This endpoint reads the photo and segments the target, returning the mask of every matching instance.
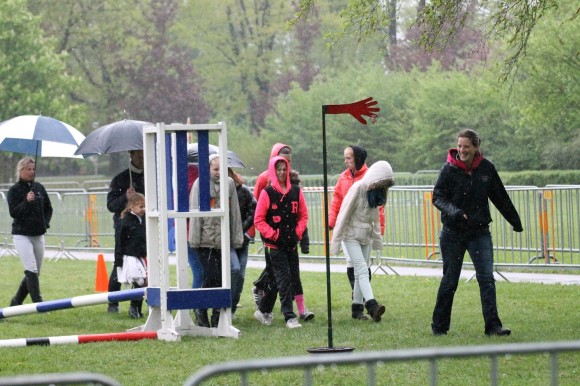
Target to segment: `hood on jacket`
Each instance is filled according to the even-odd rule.
[[[274,144],[271,151],[270,158],[271,159],[279,155],[280,150],[285,147],[291,150],[291,147],[287,145],[281,143],[278,143]]]
[[[350,145],[349,147],[353,150],[353,152],[355,160],[355,167],[357,171],[361,169],[365,163],[366,162],[367,154],[366,150],[362,147],[354,145]]]
[[[481,151],[477,151],[472,162],[471,169],[468,169],[466,164],[460,160],[459,156],[459,152],[457,148],[452,148],[454,149],[449,149],[447,158],[447,162],[458,167],[464,171],[469,172],[477,168],[480,164],[484,157]]]
[[[370,190],[383,187],[388,188],[394,185],[394,175],[390,164],[386,161],[377,161],[371,166],[363,177],[361,181],[365,183],[367,187],[367,191]]]
[[[219,155],[217,154],[210,154],[209,157],[209,161],[208,166],[209,164],[211,168],[211,163],[214,159],[219,158]],[[209,178],[213,180],[211,177],[211,173]],[[219,182],[219,179],[216,181],[214,182]]]
[[[288,192],[291,186],[290,181],[290,166],[288,161],[284,157],[278,156],[274,156],[276,157],[271,158],[269,164],[268,171],[270,180],[270,184],[273,188],[279,192],[284,194]],[[286,165],[287,170],[286,177],[286,188],[284,191],[281,187],[277,177],[276,170],[276,163],[279,161],[283,161]]]

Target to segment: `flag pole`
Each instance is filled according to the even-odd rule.
[[[326,114],[350,114],[362,124],[366,126],[367,122],[363,116],[371,117],[373,124],[376,120],[377,114],[380,110],[377,106],[377,102],[371,97],[350,104],[330,105],[322,105],[322,136],[323,160],[324,207],[325,225],[324,229],[325,241],[326,274],[327,288],[327,303],[328,325],[327,329],[328,343],[328,347],[309,348],[306,350],[310,353],[326,353],[349,352],[353,351],[355,347],[334,347],[333,342],[332,310],[331,297],[330,253],[329,225],[328,224],[328,198],[327,157],[326,130]]]

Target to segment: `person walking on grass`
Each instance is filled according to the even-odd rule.
[[[19,285],[16,293],[10,302],[10,306],[21,305],[29,293],[33,303],[43,302],[40,289],[39,277],[45,253],[45,234],[50,225],[53,209],[48,195],[43,185],[35,181],[35,161],[30,157],[25,157],[18,162],[16,170],[17,181],[8,191],[7,198],[10,215],[13,219],[12,230],[14,245],[24,268],[24,276]]]
[[[268,325],[272,324],[272,312],[275,302],[277,293],[279,293],[282,313],[287,327],[292,329],[301,327],[293,308],[294,288],[290,266],[292,258],[306,228],[308,220],[308,211],[302,191],[299,187],[290,183],[290,164],[284,157],[276,156],[270,160],[269,169],[270,185],[263,189],[259,197],[254,220],[255,227],[261,233],[265,247],[270,257],[271,266],[275,280],[275,288],[263,298],[258,309],[254,312],[254,317],[263,324]]]
[[[337,218],[343,201],[348,191],[356,181],[361,180],[369,168],[366,163],[367,153],[363,147],[354,145],[350,145],[345,148],[343,153],[344,157],[344,162],[346,169],[340,174],[333,190],[333,195],[329,211],[328,225],[331,230],[335,227]],[[343,244],[342,249],[346,261],[347,273],[347,277],[352,290],[354,290],[355,277],[354,272],[354,267],[351,259]],[[381,230],[381,235],[384,235],[385,225],[384,207],[382,205],[379,209]],[[371,279],[371,270],[369,266],[368,270],[369,282]]]
[[[440,249],[443,262],[443,276],[441,280],[433,313],[431,327],[434,335],[446,335],[450,327],[452,306],[461,273],[465,252],[468,251],[474,266],[479,287],[486,335],[506,336],[511,334],[511,330],[503,327],[497,311],[495,282],[493,274],[493,247],[489,224],[491,220],[488,199],[492,202],[504,217],[512,226],[515,232],[523,232],[520,218],[493,164],[484,157],[480,149],[481,139],[476,131],[469,129],[462,129],[457,136],[457,148],[448,150],[447,161],[440,170],[438,178],[434,187],[432,201],[434,206],[441,211],[441,219],[443,227],[440,233]]]
[[[274,300],[276,296],[275,281],[270,262],[269,249],[264,246],[265,267],[257,280],[253,282],[252,293],[256,308],[259,309],[262,299],[270,292],[274,291]],[[297,276],[298,282],[295,282],[295,287],[300,290],[294,294],[296,295],[295,299],[300,319],[305,322],[312,320],[316,315],[306,307],[305,298],[299,276]],[[290,146],[281,143],[277,143],[271,148],[270,159],[280,156],[286,159],[290,167],[292,159],[292,151]],[[258,177],[255,183],[253,194],[257,201],[263,189],[270,185],[270,177],[269,170],[265,170]],[[309,243],[306,245],[307,240],[301,240],[301,251],[304,253],[309,253]],[[255,233],[253,227],[248,233],[253,237]],[[307,238],[307,230],[305,234]]]
[[[355,279],[352,303],[352,319],[365,320],[364,307],[375,322],[380,322],[385,310],[385,306],[377,302],[371,287],[368,271],[368,266],[371,250],[382,250],[382,238],[380,230],[379,207],[385,204],[388,190],[394,183],[392,168],[387,161],[378,161],[372,165],[361,179],[353,184],[344,198],[336,221],[330,246],[330,252],[333,256],[338,254],[342,245],[353,262]]]
[[[123,256],[123,264],[118,269],[117,277],[119,282],[133,288],[140,288],[147,287],[147,260],[146,256],[147,252],[146,241],[145,206],[145,196],[139,193],[135,193],[130,196],[125,210],[121,213],[120,217],[119,230],[116,234],[117,238],[115,241],[115,254],[119,254]],[[130,301],[129,316],[132,318],[143,318],[142,310],[143,298]]]
[[[222,247],[221,218],[214,216],[194,217],[190,219],[188,239],[189,245],[196,249],[196,253],[203,267],[204,276],[202,288],[218,288],[222,286]],[[242,229],[242,221],[236,188],[233,178],[227,177],[228,185],[224,188],[228,189],[226,196],[229,203],[229,214],[231,285],[232,292],[236,289],[241,278],[239,261],[235,250],[242,248],[244,241],[244,235]],[[212,153],[209,157],[209,164],[210,182],[209,186],[210,204],[212,208],[221,208],[220,193],[220,169],[219,156]],[[196,309],[196,321],[200,327],[217,327],[220,319],[220,309],[215,308],[212,310],[211,321],[208,317],[207,309]],[[189,205],[190,209],[200,209],[200,204],[199,198],[200,194],[199,178],[194,183],[191,191]]]
[[[133,194],[138,193],[145,194],[144,163],[143,150],[130,150],[129,155],[130,163],[128,168],[117,175],[112,179],[107,196],[107,207],[109,211],[113,213],[113,222],[116,240],[120,221],[120,215],[127,205],[128,200]],[[122,267],[123,261],[123,255],[115,253],[113,268],[110,274],[108,292],[120,291],[121,287],[117,277],[117,268]],[[109,313],[119,313],[119,303],[115,301],[108,303],[107,309]]]
[[[257,203],[250,189],[245,185],[243,177],[238,173],[234,171],[228,166],[228,176],[234,181],[238,198],[240,213],[242,224],[242,231],[244,235],[244,241],[240,248],[235,249],[235,254],[231,254],[232,258],[238,258],[239,272],[239,277],[232,289],[232,315],[234,315],[241,297],[245,280],[245,276],[248,257],[248,249],[251,238],[247,232],[253,227],[255,210]]]

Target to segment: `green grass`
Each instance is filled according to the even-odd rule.
[[[477,282],[461,283],[455,300],[452,327],[448,336],[435,338],[430,332],[430,320],[439,279],[414,277],[374,276],[372,283],[376,298],[387,306],[387,312],[381,323],[355,321],[350,318],[350,290],[345,274],[332,274],[333,334],[334,346],[354,346],[357,352],[425,347],[568,340],[580,339],[580,319],[578,313],[579,286],[571,286],[497,282],[499,311],[505,326],[513,330],[513,336],[488,338],[484,335]],[[1,349],[0,372],[2,376],[56,372],[90,371],[107,375],[126,385],[180,385],[192,374],[206,365],[234,360],[305,355],[308,347],[324,347],[328,345],[325,274],[305,272],[302,276],[308,307],[316,313],[315,320],[294,331],[285,328],[277,307],[273,326],[261,326],[252,317],[254,309],[250,293],[251,281],[257,277],[259,271],[250,269],[235,324],[242,332],[240,339],[184,337],[180,342],[151,341],[94,343],[81,345],[39,346]],[[121,332],[140,324],[127,316],[128,303],[123,303],[121,314],[107,314],[105,305],[101,305],[8,318],[0,324],[0,339],[24,338],[116,332]],[[45,263],[41,277],[41,287],[45,301],[94,293],[96,262],[63,260]],[[545,355],[505,356],[499,362],[501,385],[548,384],[550,359]],[[487,357],[461,360],[445,360],[439,363],[439,383],[446,385],[489,385],[489,362]],[[429,383],[429,365],[425,362],[408,362],[377,366],[377,384],[417,385]],[[359,385],[366,382],[366,369],[360,365],[334,368],[316,369],[313,382],[318,385]],[[0,305],[7,306],[23,273],[18,259],[5,256],[0,259]],[[251,374],[248,379],[252,385],[293,385],[302,383],[302,372],[291,370]],[[559,354],[560,385],[574,385],[580,383],[580,353]],[[237,385],[237,377],[225,376],[206,383],[214,385]]]

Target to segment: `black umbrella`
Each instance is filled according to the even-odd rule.
[[[91,132],[79,146],[75,154],[78,155],[89,156],[99,154],[105,154],[126,151],[143,149],[143,127],[147,125],[153,125],[152,123],[144,121],[130,120],[125,119],[101,127]]]
[[[188,157],[188,163],[193,164],[198,164],[199,160],[198,149],[198,143],[193,143],[188,145],[187,149]],[[245,165],[235,152],[228,150],[228,166],[235,168],[245,168]],[[209,144],[209,154],[219,154],[219,147]]]

